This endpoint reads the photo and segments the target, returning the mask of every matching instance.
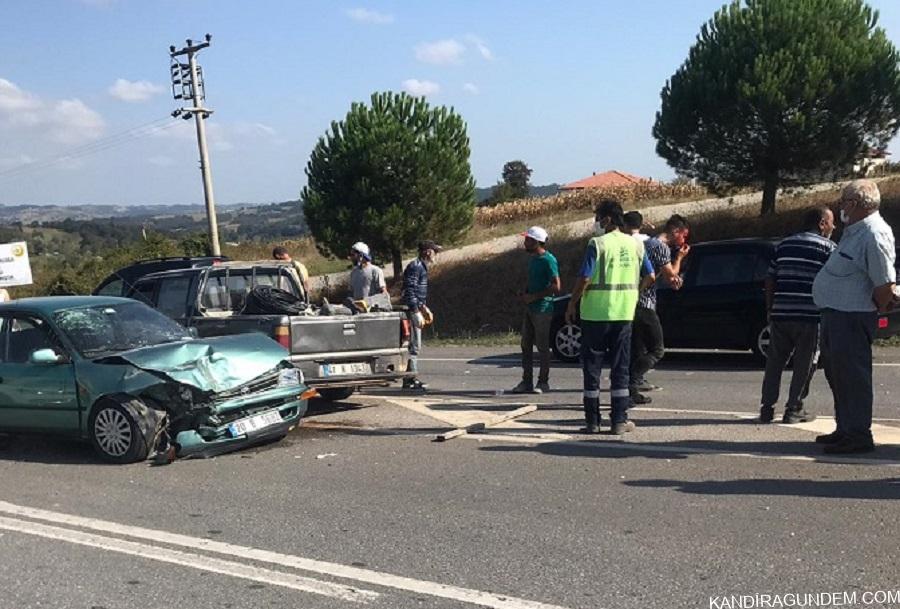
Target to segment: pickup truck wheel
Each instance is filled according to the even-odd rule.
[[[561,361],[569,363],[574,363],[580,361],[581,349],[581,339],[582,335],[580,325],[566,323],[562,317],[553,320],[550,331],[551,344],[551,348],[555,356]]]
[[[157,411],[151,409],[138,400],[134,399],[122,400],[107,399],[97,404],[93,410],[89,419],[89,435],[96,453],[104,460],[120,464],[141,461],[147,458],[160,421]]]
[[[318,392],[323,399],[333,402],[348,399],[354,392],[356,387],[340,387],[338,388],[328,388],[318,389]]]

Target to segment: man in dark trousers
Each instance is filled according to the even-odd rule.
[[[641,243],[621,230],[624,225],[623,211],[620,204],[610,199],[601,202],[595,213],[597,226],[604,234],[590,240],[566,313],[566,323],[574,323],[580,310],[582,333],[583,401],[586,423],[585,432],[591,434],[599,433],[601,420],[599,406],[601,371],[604,357],[610,360],[611,414],[611,433],[617,435],[632,431],[635,425],[628,420],[629,396],[629,367],[632,321],[634,317],[644,257],[644,249]]]
[[[825,452],[831,454],[861,453],[875,450],[871,430],[873,398],[872,371],[872,346],[879,312],[885,312],[897,306],[895,258],[895,241],[892,229],[879,212],[881,196],[877,184],[870,180],[855,180],[843,189],[840,202],[840,218],[845,227],[838,246],[816,277],[813,286],[813,300],[822,311],[822,353],[825,360],[825,372],[834,397],[836,428],[834,432],[816,437],[816,442],[825,444]]]
[[[410,356],[408,371],[418,374],[418,366],[417,361],[422,342],[422,330],[425,324],[425,319],[431,317],[431,312],[427,307],[428,275],[428,265],[432,263],[442,247],[429,239],[418,243],[418,257],[407,265],[403,275],[403,302],[408,308],[407,314],[411,324],[411,332],[409,348]],[[413,390],[424,390],[428,386],[420,381],[416,376],[404,379],[402,388]]]
[[[541,393],[549,391],[550,347],[550,327],[553,317],[553,298],[561,289],[557,258],[545,248],[548,237],[547,231],[539,226],[532,226],[524,234],[524,248],[532,256],[529,262],[526,288],[521,297],[526,306],[523,322],[521,343],[523,374],[522,381],[513,389],[511,393]],[[539,353],[540,365],[537,386],[533,381],[533,350],[536,345]]]
[[[646,259],[652,270],[651,282],[643,281],[633,324],[632,336],[629,391],[632,403],[636,405],[651,403],[652,399],[640,392],[652,391],[660,388],[648,382],[645,376],[664,356],[664,338],[661,323],[656,310],[657,294],[657,283],[661,280],[677,291],[683,286],[680,274],[681,264],[690,249],[686,242],[689,231],[689,225],[686,219],[676,214],[669,218],[662,233],[657,236],[643,241]],[[678,244],[678,253],[673,257],[669,244]],[[626,230],[628,227],[628,214],[626,214]]]
[[[761,395],[760,419],[761,423],[770,423],[774,418],[774,406],[778,402],[782,373],[793,355],[793,369],[789,393],[782,422],[791,424],[811,421],[816,417],[803,410],[803,403],[818,362],[820,335],[820,313],[813,300],[812,291],[813,281],[835,248],[835,243],[829,239],[834,229],[834,213],[826,207],[818,207],[808,211],[804,218],[804,230],[781,241],[775,251],[765,283],[766,304],[769,316],[770,342],[767,351],[766,366]]]

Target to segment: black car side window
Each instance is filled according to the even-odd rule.
[[[741,253],[724,253],[707,255],[696,261],[696,278],[695,283],[696,287],[725,285],[739,283],[745,283],[753,281],[758,259],[757,253],[749,252]]]

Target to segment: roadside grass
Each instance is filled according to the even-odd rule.
[[[900,335],[884,339],[879,339],[875,341],[875,346],[880,347],[895,348],[900,347]]]
[[[287,248],[293,258],[303,263],[312,275],[320,275],[348,270],[351,264],[345,259],[336,259],[323,256],[317,249],[311,237],[290,240],[266,242],[256,241],[243,242],[237,245],[223,244],[221,253],[236,260],[266,260],[271,258],[272,250],[276,245],[281,245]]]
[[[435,314],[436,321],[429,335],[444,341],[460,341],[453,344],[477,344],[469,341],[493,341],[498,336],[507,336],[515,343],[524,309],[516,294],[525,288],[528,255],[523,248],[488,257],[472,258],[457,262],[435,265],[430,273],[429,303]],[[820,205],[834,206],[838,196],[836,191],[788,194],[778,201],[778,214],[764,218],[758,217],[758,207],[754,206],[742,211],[728,210],[690,216],[692,243],[745,237],[781,238],[802,229],[803,214],[810,208]],[[548,248],[558,258],[564,293],[569,293],[587,241],[586,237],[563,234],[555,234]],[[880,183],[882,195],[881,213],[892,226],[900,226],[900,178]],[[899,338],[891,346],[900,346]],[[554,226],[548,222],[548,230]]]

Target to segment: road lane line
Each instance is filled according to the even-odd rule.
[[[565,609],[564,607],[527,600],[505,595],[448,585],[370,570],[222,542],[151,529],[12,504],[0,500],[0,513],[82,528],[235,557],[307,571],[344,579],[431,596],[494,609]]]
[[[257,582],[359,603],[366,603],[379,597],[378,593],[283,572],[275,571],[231,561],[100,535],[23,520],[0,516],[0,529],[41,537],[176,565]]]
[[[462,436],[462,438],[481,442],[486,441],[531,445],[554,444],[585,449],[640,452],[680,455],[692,454],[805,462],[812,463],[863,465],[872,465],[896,468],[900,466],[900,461],[891,460],[833,456],[824,454],[820,456],[772,454],[741,452],[728,452],[716,449],[693,447],[662,446],[657,444],[646,444],[637,442],[576,440],[574,436],[569,436],[569,441],[535,435],[526,436],[522,434],[512,435],[477,433]]]

